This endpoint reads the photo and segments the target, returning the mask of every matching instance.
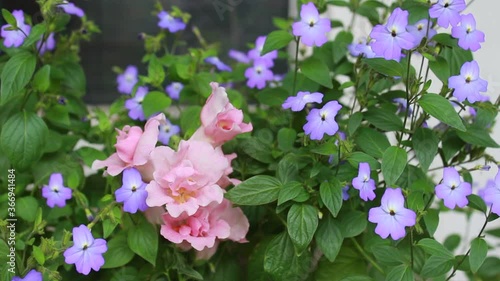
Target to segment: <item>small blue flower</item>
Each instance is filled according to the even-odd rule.
[[[319,109],[312,109],[306,118],[307,122],[303,127],[305,133],[310,136],[311,140],[321,140],[325,134],[332,136],[337,132],[339,128],[335,118],[338,112],[342,107],[337,101],[329,101],[323,108]]]
[[[65,263],[70,264],[75,264],[77,272],[87,275],[90,273],[91,269],[98,271],[104,265],[105,261],[102,255],[107,251],[107,242],[103,239],[94,239],[89,229],[85,225],[81,225],[78,227],[74,227],[72,232],[74,245],[66,250],[63,254],[65,258]]]
[[[158,15],[159,21],[158,25],[160,28],[167,29],[172,33],[176,33],[177,32],[185,29],[186,28],[186,24],[184,23],[182,19],[173,17],[168,13],[164,11],[161,11]]]
[[[124,204],[123,210],[130,213],[136,213],[137,210],[144,211],[148,209],[148,207],[146,204],[146,199],[148,195],[147,191],[145,190],[146,184],[142,180],[141,174],[134,168],[129,168],[123,171],[123,176],[122,181],[123,185],[115,191],[116,201]]]
[[[54,173],[50,175],[49,184],[44,186],[42,189],[42,196],[47,199],[47,205],[52,208],[56,206],[63,208],[66,204],[66,200],[72,199],[72,190],[69,188],[64,186],[62,174],[58,173]]]
[[[207,57],[204,62],[214,65],[218,70],[222,71],[226,71],[228,72],[232,71],[232,68],[221,61],[218,57],[213,56],[211,57]]]

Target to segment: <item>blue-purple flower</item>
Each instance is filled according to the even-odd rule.
[[[107,251],[107,242],[103,239],[94,239],[89,229],[85,225],[81,225],[78,227],[74,227],[72,232],[74,245],[66,250],[63,254],[65,258],[65,263],[70,264],[75,264],[77,272],[88,275],[92,269],[97,272],[105,262],[102,254]]]
[[[272,71],[266,67],[267,61],[266,59],[259,59],[254,62],[252,67],[248,68],[245,72],[245,77],[248,79],[246,83],[248,87],[253,88],[262,89],[266,87],[266,83],[273,80],[274,76]]]
[[[255,44],[255,48],[253,49],[248,52],[248,58],[251,60],[256,61],[258,60],[262,62],[268,68],[270,68],[274,66],[274,61],[278,56],[278,52],[275,50],[268,53],[262,56],[261,55],[267,36],[259,36],[256,40]]]
[[[166,121],[165,123],[161,123],[159,127],[159,133],[158,140],[164,145],[168,145],[171,137],[174,135],[178,135],[180,132],[180,127],[176,125],[171,124],[171,123],[168,119],[164,120]]]
[[[429,14],[431,18],[436,18],[439,26],[446,28],[451,24],[452,26],[456,26],[460,20],[460,14],[466,7],[465,0],[438,0],[438,2],[433,5],[430,9]]]
[[[316,46],[320,47],[328,41],[327,34],[331,29],[331,21],[327,18],[320,18],[319,13],[314,3],[310,2],[307,4],[302,5],[300,13],[301,19],[299,22],[295,22],[292,26],[294,36],[300,36],[302,43],[308,46]]]
[[[64,186],[62,174],[58,173],[54,173],[50,176],[48,185],[44,185],[42,189],[42,196],[47,199],[47,205],[52,208],[54,208],[54,206],[63,207],[66,205],[66,200],[72,199],[72,190],[69,188]]]
[[[246,63],[244,64],[250,63],[250,58],[243,52],[232,49],[230,49],[228,54],[230,58],[231,58],[241,63]]]
[[[394,188],[387,188],[384,193],[381,199],[381,206],[369,209],[368,221],[377,224],[375,231],[379,236],[385,239],[390,236],[394,241],[404,237],[406,233],[405,227],[409,227],[415,225],[416,221],[416,213],[412,210],[404,207],[405,201],[404,197],[400,188],[392,189]]]
[[[332,136],[337,132],[339,128],[335,118],[338,112],[342,107],[337,101],[331,101],[326,104],[320,109],[312,109],[306,118],[307,122],[303,127],[305,133],[310,136],[311,140],[321,140],[325,134]]]
[[[133,120],[145,121],[146,117],[143,110],[142,103],[145,97],[148,93],[149,91],[147,87],[143,86],[137,88],[137,90],[134,97],[130,99],[128,99],[125,103],[125,108],[129,109],[128,116]]]
[[[66,13],[70,15],[75,15],[81,18],[85,16],[85,14],[83,10],[75,5],[74,3],[69,2],[65,4],[60,4],[59,7],[61,7],[64,11]]]
[[[116,202],[124,203],[123,210],[126,212],[132,213],[136,213],[138,210],[143,211],[147,210],[146,199],[148,194],[145,188],[147,184],[142,181],[141,175],[137,169],[133,168],[128,168],[123,171],[122,184],[121,188],[117,189],[115,192]]]
[[[495,177],[494,180],[489,180],[487,183],[485,188],[479,191],[479,196],[484,200],[486,204],[491,206],[492,208],[492,212],[498,215],[500,215],[500,168],[499,171]]]
[[[465,207],[468,203],[467,196],[473,193],[472,192],[471,183],[461,181],[460,175],[456,169],[452,167],[445,167],[443,173],[443,178],[442,183],[436,186],[435,189],[436,197],[444,200],[444,205],[449,208],[453,209],[457,206],[461,208]]]
[[[180,96],[180,93],[184,87],[184,86],[182,83],[178,82],[174,82],[172,83],[166,87],[166,91],[170,97],[171,98],[175,100],[179,100]]]
[[[117,77],[118,91],[123,94],[127,94],[127,95],[131,94],[134,87],[137,84],[138,80],[138,70],[136,66],[129,65],[122,74],[118,75]]]
[[[228,72],[232,71],[232,68],[221,61],[218,57],[213,56],[211,57],[207,57],[205,60],[205,62],[215,66],[218,70],[223,71],[228,71]]]
[[[371,172],[369,164],[370,163],[362,162],[359,165],[358,177],[356,177],[352,180],[352,184],[355,189],[359,190],[360,194],[360,198],[365,201],[371,200],[370,201],[374,200],[376,196],[374,192],[376,188],[375,181],[369,177]]]
[[[324,95],[316,91],[315,93],[305,92],[299,91],[296,96],[291,96],[286,99],[282,106],[283,109],[290,109],[293,111],[297,112],[303,110],[307,103],[322,103],[323,96]]]
[[[413,36],[414,40],[414,47],[415,47],[419,46],[423,38],[431,39],[433,36],[437,34],[437,31],[431,27],[429,27],[429,21],[426,19],[421,19],[413,25],[408,25],[407,27],[407,31]]]
[[[465,62],[462,66],[460,71],[460,75],[453,76],[449,78],[448,83],[448,87],[454,89],[453,96],[457,98],[461,102],[467,100],[472,103],[484,100],[484,96],[479,93],[482,92],[487,92],[488,82],[484,80],[479,77],[479,67],[477,61],[472,61],[470,62]]]
[[[357,57],[362,55],[367,58],[373,58],[377,55],[373,52],[371,45],[371,42],[369,43],[366,42],[366,39],[362,38],[364,39],[359,40],[358,43],[353,43],[348,46],[349,51],[352,56]]]
[[[453,27],[451,33],[453,37],[458,39],[458,45],[462,48],[466,50],[476,51],[481,48],[481,43],[485,41],[485,37],[484,33],[476,29],[476,22],[472,14],[468,14],[466,15],[462,15],[459,25]]]
[[[45,52],[50,51],[51,51],[55,49],[56,43],[54,33],[50,33],[43,44],[42,45],[42,40],[38,41],[36,45],[38,50],[40,50],[39,52],[42,56]]]
[[[374,27],[370,34],[370,37],[375,40],[372,44],[372,49],[377,56],[381,56],[388,60],[393,60],[400,61],[402,49],[408,50],[413,48],[415,39],[411,34],[406,31],[406,28],[408,24],[408,18],[409,14],[408,11],[402,10],[400,8],[396,8],[390,16],[386,25],[378,25]]]
[[[0,36],[5,39],[3,43],[6,48],[14,47],[16,48],[21,46],[23,44],[24,40],[29,34],[31,30],[31,26],[30,26],[25,23],[24,12],[21,10],[13,10],[12,14],[16,20],[18,30],[8,30],[6,29],[13,27],[9,24],[1,26]]]
[[[43,281],[43,277],[42,274],[34,269],[32,269],[23,277],[25,278],[21,278],[17,276],[13,277],[11,281]]]
[[[398,108],[396,114],[403,113],[410,115],[412,114],[412,109],[410,108],[408,108],[408,102],[406,98],[396,98],[392,100],[398,105]]]
[[[349,192],[348,194],[349,187],[347,184],[346,186],[342,188],[342,197],[343,201],[345,201],[349,199],[350,197]]]
[[[175,33],[179,31],[183,30],[186,28],[186,24],[184,22],[181,18],[176,18],[172,17],[169,13],[165,11],[162,11],[157,15],[159,19],[158,26],[163,29],[168,29],[171,33]]]

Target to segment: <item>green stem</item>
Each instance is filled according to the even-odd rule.
[[[88,224],[87,227],[88,228],[90,229],[101,220],[104,216],[106,214],[111,211],[111,210],[117,203],[114,201],[113,201],[98,213],[93,220],[93,221]]]
[[[383,274],[384,272],[382,268],[378,264],[375,260],[368,255],[357,241],[355,238],[351,238],[351,242],[352,240],[354,244],[358,251],[373,265],[373,267]]]
[[[292,95],[296,95],[296,84],[298,69],[298,58],[299,48],[300,36],[296,38],[296,42],[295,59],[295,66],[294,75]]]
[[[412,53],[411,50],[408,54],[407,73],[406,81],[406,85],[405,89],[407,105],[407,109],[411,106],[410,101],[410,97],[409,93],[410,87],[410,78],[411,58]],[[404,122],[403,126],[403,130],[399,136],[398,143],[398,147],[399,145],[400,147],[404,132],[404,131],[406,128],[407,121],[408,117],[408,114],[405,114]]]

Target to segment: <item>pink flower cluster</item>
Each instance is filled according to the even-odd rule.
[[[115,145],[117,152],[104,161],[96,160],[93,165],[94,169],[106,167],[109,175],[116,176],[127,168],[136,168],[141,174],[143,181],[147,183],[146,190],[148,194],[146,203],[150,208],[146,214],[149,220],[161,223],[161,235],[171,242],[178,244],[184,249],[196,248],[199,258],[208,258],[215,253],[219,241],[227,239],[243,243],[250,224],[240,208],[234,208],[228,200],[224,199],[225,187],[231,184],[238,184],[239,180],[228,178],[232,171],[231,162],[237,154],[224,155],[220,146],[241,133],[249,132],[253,129],[251,124],[243,123],[243,112],[235,108],[230,102],[224,88],[215,83],[210,83],[213,90],[201,112],[201,126],[190,139],[181,141],[176,151],[166,146],[156,146],[158,139],[160,125],[167,121],[162,113],[148,120],[143,131],[140,127],[125,126],[124,130],[118,130],[117,142]]]

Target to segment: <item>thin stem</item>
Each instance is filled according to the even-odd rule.
[[[413,231],[414,227],[411,227],[410,230],[410,266],[413,271],[414,265],[414,252],[413,247],[414,242]]]
[[[95,217],[92,222],[90,222],[87,226],[87,228],[91,229],[94,225],[98,223],[103,217],[103,215],[111,211],[111,210],[117,203],[114,201],[113,201],[98,213]]]
[[[295,95],[296,93],[296,84],[298,69],[298,58],[299,48],[300,36],[296,38],[296,42],[295,59],[295,66],[294,75],[292,95]]]
[[[405,89],[407,105],[407,109],[411,106],[410,103],[409,91],[410,89],[410,78],[411,58],[412,52],[410,51],[408,55],[407,72],[406,81],[406,85]],[[405,114],[405,116],[403,126],[403,130],[399,136],[398,143],[398,147],[399,145],[400,147],[404,132],[404,131],[406,128],[407,121],[408,117],[408,114]]]
[[[470,253],[471,249],[470,246],[467,252],[457,264],[454,268],[453,270],[446,280],[447,281],[451,279],[453,277],[460,266],[465,260]],[[486,215],[485,221],[478,235],[477,234],[477,238],[480,238],[488,223],[488,218],[490,214],[491,216],[491,207],[488,215]]]
[[[384,273],[383,269],[378,264],[375,260],[368,255],[357,241],[355,238],[351,238],[351,242],[352,240],[354,244],[357,249],[379,272]]]

